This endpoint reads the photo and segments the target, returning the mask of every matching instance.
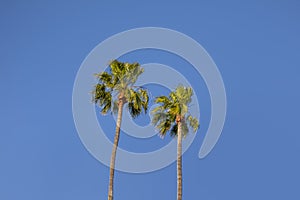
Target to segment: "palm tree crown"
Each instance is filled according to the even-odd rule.
[[[178,132],[178,122],[180,121],[182,124],[182,132],[184,136],[189,132],[189,128],[192,128],[193,132],[196,132],[199,126],[199,121],[188,113],[188,107],[191,103],[193,92],[192,88],[182,86],[178,86],[174,91],[170,92],[169,96],[160,96],[155,99],[155,103],[160,105],[152,110],[152,123],[158,128],[160,136],[165,136],[169,131],[171,136],[176,136]]]
[[[128,103],[128,109],[132,117],[137,117],[143,111],[147,112],[149,98],[147,92],[144,88],[135,86],[134,85],[138,78],[145,70],[137,63],[123,63],[113,59],[109,66],[109,72],[102,72],[96,75],[99,82],[95,85],[95,89],[93,91],[93,102],[99,105],[102,114],[107,114],[108,111],[116,112],[118,107],[118,101],[123,99],[123,103]]]

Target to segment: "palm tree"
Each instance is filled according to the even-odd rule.
[[[186,135],[189,131],[189,126],[195,133],[199,127],[199,123],[197,119],[191,116],[188,112],[188,107],[191,102],[191,98],[193,94],[192,88],[182,86],[178,86],[174,91],[170,92],[169,96],[160,96],[155,99],[155,103],[160,104],[152,110],[152,122],[156,127],[159,131],[159,133],[163,138],[168,131],[171,136],[177,136],[177,200],[182,200],[182,137]]]
[[[114,143],[111,156],[110,169],[109,185],[108,194],[108,200],[113,200],[113,191],[114,173],[116,154],[117,149],[119,140],[121,123],[122,119],[122,114],[124,105],[127,104],[127,108],[133,118],[134,118],[141,114],[143,109],[146,114],[148,105],[148,100],[149,98],[147,92],[144,88],[135,86],[134,85],[138,78],[145,70],[137,63],[124,63],[114,60],[109,64],[109,71],[96,74],[98,81],[93,91],[93,102],[99,105],[102,114],[106,114],[109,112],[118,112],[117,119]]]

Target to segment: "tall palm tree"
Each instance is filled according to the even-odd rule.
[[[108,200],[113,200],[113,191],[114,173],[116,154],[117,149],[119,140],[122,117],[123,107],[126,105],[132,117],[134,118],[141,114],[142,111],[147,112],[148,102],[149,97],[146,90],[141,87],[134,86],[134,85],[138,78],[145,70],[137,63],[125,63],[114,60],[109,64],[109,71],[96,74],[98,81],[93,91],[93,102],[98,105],[101,109],[101,114],[106,114],[109,112],[118,112],[117,119],[114,143],[111,156],[110,168],[110,172],[108,194]]]
[[[174,91],[170,92],[169,96],[160,96],[155,99],[155,103],[160,105],[152,110],[152,122],[156,127],[159,131],[159,133],[163,138],[168,131],[171,136],[177,136],[177,200],[182,200],[182,137],[186,135],[191,127],[193,131],[196,132],[199,126],[198,120],[190,115],[188,111],[189,105],[191,103],[193,92],[192,88],[182,86],[178,86]]]

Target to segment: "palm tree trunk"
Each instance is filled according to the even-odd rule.
[[[120,131],[121,123],[122,119],[122,115],[124,102],[124,98],[119,98],[118,113],[116,128],[115,134],[114,143],[111,156],[110,169],[109,185],[108,194],[108,200],[113,200],[113,188],[115,165],[116,153],[119,141]]]
[[[181,124],[181,120],[179,120],[178,123],[178,128],[177,132],[178,136],[177,143],[177,200],[182,200],[182,135]]]

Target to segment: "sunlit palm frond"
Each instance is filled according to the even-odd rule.
[[[110,109],[112,105],[112,96],[111,94],[107,89],[104,84],[97,84],[93,92],[93,102],[97,104],[101,107],[101,112],[102,114],[106,114]]]
[[[146,90],[144,89],[139,88],[136,90],[135,90],[131,88],[126,91],[125,94],[126,99],[128,99],[128,105],[129,111],[132,117],[134,118],[138,116],[144,110],[145,114],[147,111],[149,98]]]
[[[165,110],[166,109],[172,104],[172,103],[168,97],[164,96],[160,96],[155,99],[155,103],[157,103],[163,106]]]
[[[190,115],[186,117],[186,120],[188,124],[193,130],[193,132],[196,132],[200,125],[198,120]]]
[[[167,118],[167,113],[163,112],[163,109],[162,111],[158,111],[152,112],[152,123],[155,127],[157,125],[159,121],[165,121]]]
[[[113,88],[114,86],[113,82],[113,78],[112,75],[106,72],[101,72],[103,73],[96,74],[96,77],[98,77],[100,82],[102,82],[105,86],[109,88]]]
[[[144,110],[145,114],[147,112],[148,108],[149,98],[147,90],[141,88],[138,90],[138,94],[139,93],[142,100],[142,106]]]
[[[165,136],[167,132],[171,129],[172,123],[169,118],[166,118],[166,120],[160,120],[157,125],[158,131],[159,129],[159,134],[163,137]]]

